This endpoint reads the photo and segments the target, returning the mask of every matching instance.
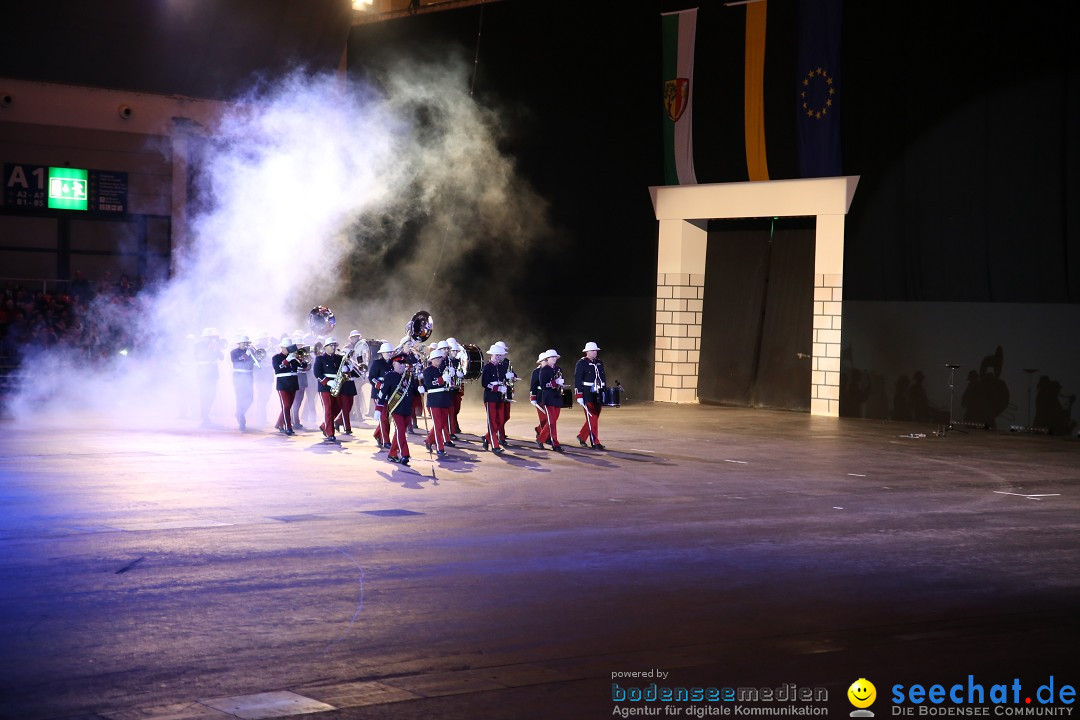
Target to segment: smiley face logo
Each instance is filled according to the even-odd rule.
[[[847,693],[849,700],[854,707],[862,709],[866,708],[873,704],[876,698],[876,688],[872,683],[864,678],[860,678],[849,687]]]

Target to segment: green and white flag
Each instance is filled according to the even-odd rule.
[[[693,161],[692,120],[693,73],[697,12],[695,8],[682,11],[662,14],[662,68],[663,86],[665,170],[665,185],[684,185],[697,184]]]

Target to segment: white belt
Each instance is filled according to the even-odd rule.
[[[594,383],[590,382],[583,382],[583,385],[586,386],[590,387],[594,386]]]
[[[232,370],[237,373],[251,373],[254,371],[250,369],[245,369],[235,368]]]
[[[449,390],[449,388],[434,388],[436,389],[431,389],[426,391],[428,395],[429,394],[437,393],[441,392],[445,392]]]
[[[275,377],[281,377],[298,376],[298,372],[291,372],[287,373],[275,373]]]

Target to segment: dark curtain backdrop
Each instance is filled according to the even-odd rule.
[[[703,402],[807,411],[810,407],[813,283],[814,231],[812,218],[784,218],[734,221],[713,221],[709,227],[699,375],[699,397]]]

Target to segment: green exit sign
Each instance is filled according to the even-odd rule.
[[[88,207],[88,171],[84,169],[50,167],[48,173],[48,208],[86,211]]]

